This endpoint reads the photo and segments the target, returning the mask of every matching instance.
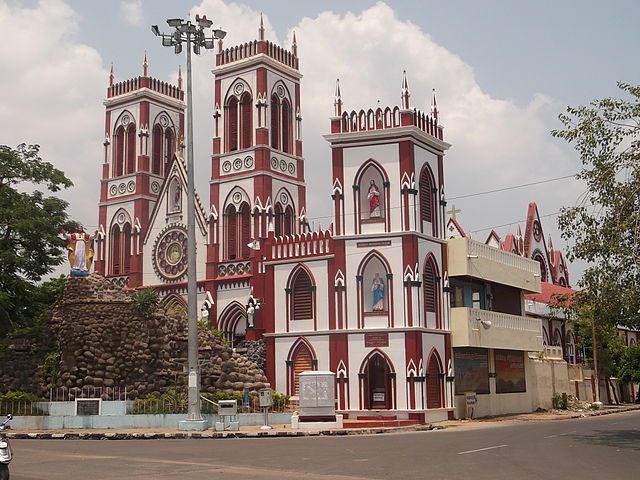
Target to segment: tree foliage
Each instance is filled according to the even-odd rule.
[[[635,345],[626,347],[621,359],[620,358],[620,363],[618,375],[619,380],[626,382],[640,382],[640,345]]]
[[[563,209],[558,221],[563,237],[572,243],[568,256],[570,260],[581,259],[591,263],[579,284],[588,297],[588,302],[598,313],[597,320],[634,328],[640,326],[640,209],[640,87],[619,83],[619,88],[626,98],[609,98],[592,101],[589,106],[569,107],[566,113],[558,116],[565,128],[551,132],[556,137],[564,139],[573,144],[580,157],[583,167],[577,177],[585,182],[587,190],[574,207]]]
[[[16,149],[0,144],[0,311],[14,325],[21,325],[27,317],[34,318],[33,307],[36,284],[57,265],[64,261],[65,243],[58,233],[62,229],[71,230],[73,222],[68,222],[67,202],[38,190],[37,186],[44,186],[49,193],[72,186],[72,182],[59,170],[39,156],[39,146],[21,144]]]

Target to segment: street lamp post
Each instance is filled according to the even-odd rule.
[[[165,34],[160,32],[156,24],[151,27],[154,34],[162,38],[162,45],[166,47],[174,47],[175,54],[180,54],[182,50],[182,44],[186,43],[187,56],[186,75],[187,88],[186,92],[187,114],[186,126],[187,166],[187,253],[188,257],[187,272],[188,281],[187,285],[188,313],[188,411],[186,421],[179,422],[179,429],[184,430],[203,430],[207,428],[207,422],[202,417],[200,410],[200,384],[198,358],[197,304],[196,253],[195,232],[195,192],[193,146],[193,112],[191,66],[191,49],[196,54],[200,53],[201,48],[213,49],[215,39],[223,39],[227,32],[218,29],[212,31],[212,37],[206,37],[206,29],[210,28],[213,22],[205,17],[196,15],[194,24],[190,20],[176,19],[167,19],[167,24],[176,30],[171,34]]]

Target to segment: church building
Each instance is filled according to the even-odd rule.
[[[302,137],[301,80],[295,35],[290,52],[266,40],[261,24],[257,40],[225,49],[220,41],[212,84],[214,93],[212,143],[208,199],[196,194],[196,237],[198,309],[231,340],[264,340],[266,349],[266,374],[274,390],[296,397],[302,370],[330,370],[336,374],[337,408],[349,417],[368,410],[390,410],[400,418],[428,421],[444,420],[453,414],[451,339],[447,297],[444,183],[444,154],[447,149],[434,100],[430,115],[412,107],[406,74],[400,86],[401,105],[349,111],[344,108],[339,82],[336,86],[334,115],[327,124],[326,142],[330,143],[332,182],[333,223],[328,230],[311,230],[307,221],[305,167]],[[105,133],[95,270],[120,286],[156,288],[166,304],[185,307],[187,282],[186,169],[182,157],[185,103],[180,77],[177,87],[148,76],[146,58],[142,76],[114,84],[112,73],[106,97]]]

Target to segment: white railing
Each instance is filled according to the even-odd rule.
[[[533,274],[540,275],[540,267],[538,262],[497,248],[471,239],[467,238],[467,249],[468,255],[472,255],[499,263],[508,266],[520,269]]]
[[[513,330],[528,332],[534,332],[540,335],[542,334],[542,325],[539,319],[514,315],[486,310],[469,308],[468,311],[468,320],[470,328],[475,329],[482,325],[489,325],[493,328],[505,328]]]

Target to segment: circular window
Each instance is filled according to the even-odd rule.
[[[154,249],[154,267],[159,276],[167,280],[177,280],[185,274],[187,266],[187,237],[186,232],[183,228],[177,227],[172,227],[159,236]]]

